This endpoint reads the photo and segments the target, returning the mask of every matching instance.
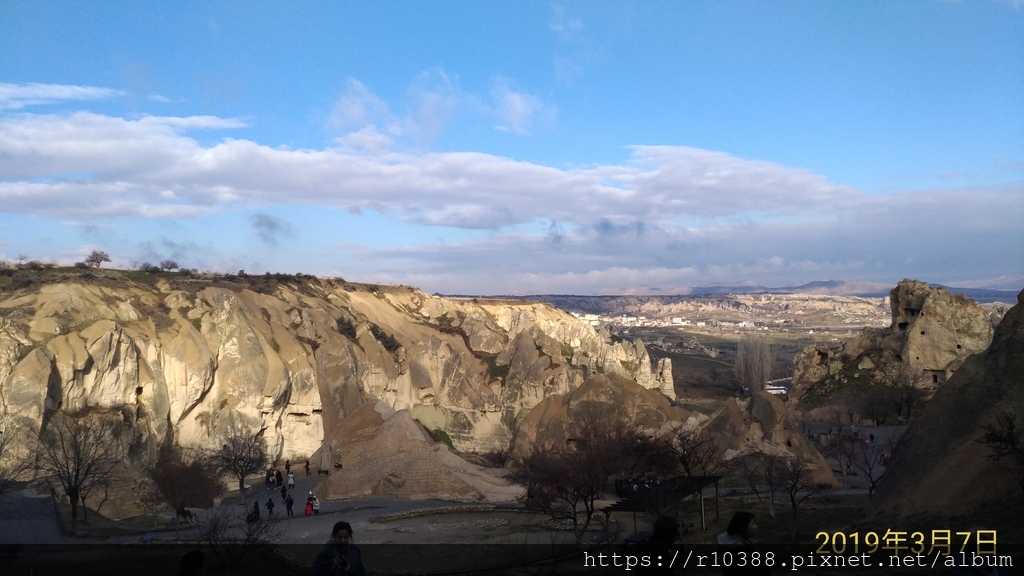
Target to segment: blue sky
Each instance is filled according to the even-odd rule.
[[[199,270],[308,273],[357,281],[410,284],[430,292],[496,294],[616,292],[643,286],[667,290],[710,283],[750,281],[773,286],[833,278],[894,284],[904,277],[963,286],[1024,285],[1024,5],[1020,1],[766,2],[69,2],[0,0],[0,259],[30,258],[71,264],[97,248],[109,252],[118,268],[170,259]]]

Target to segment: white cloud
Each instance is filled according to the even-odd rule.
[[[1019,273],[1024,259],[1024,239],[1018,225],[1021,188],[1017,189],[926,191],[894,197],[868,196],[838,212],[796,223],[718,223],[698,231],[639,223],[617,226],[609,224],[563,230],[555,243],[546,233],[499,235],[460,244],[434,245],[355,251],[385,281],[413,284],[435,292],[466,292],[467,277],[478,293],[529,292],[585,293],[644,285],[668,290],[702,283],[750,280],[770,286],[830,278],[858,279],[888,282],[910,276],[933,282],[948,282],[950,273],[965,277],[984,277],[989,270]]]
[[[514,90],[509,81],[503,78],[497,78],[491,92],[491,96],[495,103],[495,112],[501,122],[496,128],[502,131],[506,131],[521,135],[530,135],[533,125],[538,119],[546,123],[552,123],[555,115],[555,109],[547,106],[537,97],[521,91]]]
[[[381,134],[388,139],[387,148],[397,143],[425,150],[453,125],[461,121],[497,120],[496,129],[520,135],[528,135],[536,125],[553,125],[557,110],[534,95],[517,88],[511,80],[503,77],[496,77],[486,98],[462,89],[457,77],[438,67],[423,71],[412,80],[399,105],[391,107],[367,86],[355,79],[348,79],[345,91],[334,105],[328,121],[330,127],[344,134],[339,139],[344,145],[359,149],[369,147],[380,150],[382,142],[376,137]],[[368,135],[377,142],[367,140]]]
[[[274,214],[273,207],[289,204],[360,212],[367,209],[415,225],[473,228],[492,231],[486,237],[457,244],[409,245],[389,249],[348,247],[351,261],[364,264],[364,280],[414,284],[430,291],[465,292],[553,291],[591,292],[610,287],[648,285],[669,288],[711,281],[752,280],[764,284],[858,275],[867,280],[919,276],[939,282],[933,273],[957,261],[959,279],[1020,272],[1024,243],[1019,223],[1024,217],[1022,186],[925,190],[886,195],[870,194],[836,183],[810,171],[695,148],[635,146],[626,162],[565,170],[481,153],[417,153],[393,151],[390,135],[368,127],[341,137],[337,149],[276,149],[240,138],[205,144],[189,136],[189,130],[239,128],[243,121],[213,117],[148,117],[128,119],[85,113],[64,115],[16,114],[0,119],[0,213],[56,218],[82,224],[101,218],[192,219],[227,212]],[[286,221],[262,216],[252,220],[253,229],[269,244],[293,233]],[[216,255],[228,266],[255,267],[242,256]],[[360,270],[337,271],[348,278]]]
[[[394,143],[393,139],[379,132],[376,126],[371,125],[363,128],[358,131],[347,134],[336,139],[341,146],[343,151],[355,153],[379,154],[385,152],[391,148]]]
[[[548,24],[548,28],[559,35],[564,41],[570,39],[573,34],[577,33],[584,28],[582,21],[578,18],[568,16],[564,7],[553,3],[551,6],[552,13]]]
[[[410,221],[434,225],[491,229],[543,219],[586,226],[602,221],[619,227],[637,221],[670,228],[697,221],[702,229],[736,220],[776,217],[814,220],[868,203],[868,195],[810,172],[763,161],[747,160],[719,152],[680,147],[635,147],[630,163],[566,170],[479,153],[390,153],[390,139],[370,127],[341,138],[342,148],[321,150],[277,150],[248,140],[228,139],[206,147],[186,134],[188,130],[241,127],[242,121],[212,117],[147,117],[131,120],[86,113],[66,115],[25,115],[0,119],[0,151],[8,160],[0,169],[0,196],[9,212],[76,215],[65,197],[83,189],[93,190],[90,213],[201,213],[237,204],[295,203],[345,209],[375,208]]]
[[[11,83],[0,83],[0,110],[9,110],[70,100],[98,100],[123,96],[124,92],[115,89],[86,86],[63,85],[32,83],[19,84]]]
[[[335,104],[329,120],[333,127],[342,131],[359,130],[371,125],[386,125],[394,122],[385,102],[358,80],[349,78],[346,83],[346,90]]]
[[[442,68],[434,68],[421,73],[415,78],[406,95],[407,112],[401,122],[405,130],[418,144],[423,145],[437,138],[454,119],[461,104],[474,102],[475,98],[465,93],[460,89],[457,78],[451,76]]]

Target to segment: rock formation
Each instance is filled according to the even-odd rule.
[[[991,342],[993,327],[985,310],[975,302],[959,294],[954,294],[943,288],[933,288],[923,282],[903,279],[890,293],[891,326],[883,329],[867,329],[859,336],[841,343],[837,348],[821,345],[809,346],[795,357],[791,394],[803,402],[813,404],[822,401],[835,391],[848,387],[863,388],[880,383],[898,366],[905,366],[914,377],[919,388],[934,388],[945,382],[961,365],[968,356],[985,350]]]
[[[218,448],[221,439],[236,430],[261,431],[274,459],[304,460],[320,448],[323,440],[335,438],[349,416],[380,400],[403,420],[401,427],[393,415],[381,424],[387,429],[405,429],[413,419],[428,428],[445,430],[458,450],[483,452],[508,446],[514,422],[549,395],[569,393],[595,374],[617,375],[674,397],[670,363],[653,366],[642,342],[617,342],[565,313],[544,304],[435,297],[411,288],[352,285],[341,281],[291,276],[237,276],[196,278],[178,274],[151,274],[101,270],[68,274],[4,294],[0,301],[0,413],[16,418],[24,429],[38,432],[45,416],[56,409],[113,408],[129,414],[134,435],[133,455],[150,464],[159,446],[169,442],[189,447]]]
[[[0,413],[15,419],[20,427],[36,433],[54,410],[107,409],[123,415],[134,464],[152,465],[159,447],[170,444],[196,448],[219,449],[223,438],[237,431],[259,432],[274,460],[310,461],[329,472],[321,493],[326,498],[384,495],[400,498],[511,499],[519,493],[491,472],[466,463],[445,445],[431,441],[428,432],[443,430],[457,451],[481,453],[558,439],[538,437],[559,428],[546,425],[566,418],[574,401],[598,401],[625,411],[632,422],[653,433],[665,433],[695,418],[675,404],[670,361],[653,365],[643,342],[613,341],[610,335],[546,304],[503,300],[443,298],[406,287],[383,287],[296,276],[211,276],[95,270],[86,274],[62,272],[0,295]],[[746,409],[725,409],[708,424],[729,433],[729,447],[739,449],[753,441],[781,444],[793,436],[783,406],[772,396],[757,396]],[[118,516],[133,513],[128,497],[103,509]],[[140,468],[125,466],[117,484],[128,487]]]
[[[390,496],[401,499],[493,500],[512,501],[522,493],[522,489],[509,485],[495,470],[473,465],[453,454],[444,443],[434,443],[407,410],[396,411],[383,401],[370,401],[351,413],[332,434],[324,449],[330,451],[331,472],[318,490],[323,498],[379,496]]]
[[[813,484],[835,486],[837,483],[829,465],[821,454],[799,430],[795,420],[778,397],[766,392],[760,392],[745,400],[733,399],[728,400],[706,420],[688,423],[688,426],[701,428],[718,440],[720,447],[725,450],[725,458],[731,460],[759,450],[772,454],[786,454],[803,459],[807,464]]]
[[[582,403],[595,402],[608,406],[608,414],[616,413],[634,426],[647,433],[656,435],[679,425],[688,419],[689,415],[687,411],[670,403],[667,398],[622,377],[595,375],[569,393],[549,395],[521,419],[512,457],[524,457],[534,445],[546,446],[563,445],[569,439],[566,427],[571,412]]]
[[[670,435],[677,428],[693,428],[706,430],[716,440],[726,459],[730,460],[760,449],[775,454],[801,457],[807,462],[814,484],[835,485],[835,479],[826,461],[799,431],[795,422],[782,402],[776,396],[763,392],[745,400],[729,399],[710,416],[692,413],[671,404],[662,396],[628,381],[597,376],[570,393],[548,397],[534,408],[522,421],[513,456],[524,457],[534,445],[551,446],[563,445],[568,439],[568,433],[563,424],[569,421],[573,408],[587,402],[598,402],[611,406],[644,432],[654,436]]]
[[[986,425],[996,424],[999,416],[1013,413],[1019,426],[1024,419],[1024,292],[1020,293],[1017,303],[1006,315],[996,330],[990,347],[984,353],[969,357],[951,379],[940,387],[931,401],[901,439],[893,454],[892,460],[878,487],[877,493],[881,507],[902,514],[928,512],[936,512],[945,516],[967,513],[979,506],[1012,495],[1020,495],[1023,470],[1007,461],[997,465],[988,460],[992,448],[978,442]],[[1019,515],[1013,520],[1019,525]]]

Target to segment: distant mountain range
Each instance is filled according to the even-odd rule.
[[[839,280],[828,280],[778,287],[770,287],[748,282],[715,284],[667,289],[648,286],[603,290],[595,295],[600,296],[694,296],[720,294],[741,294],[762,293],[785,294],[812,294],[869,297],[887,297],[895,284],[888,284]],[[942,286],[955,293],[962,293],[980,303],[1002,302],[1015,303],[1019,292],[1024,286],[1024,277],[1003,277],[992,281],[984,286],[964,287],[957,287],[933,284],[934,287]]]

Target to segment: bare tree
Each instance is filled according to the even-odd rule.
[[[862,415],[871,420],[874,426],[884,425],[887,418],[891,413],[891,409],[890,392],[888,387],[875,385],[862,394],[859,400],[859,409]]]
[[[263,472],[268,464],[267,446],[259,433],[251,432],[237,432],[224,439],[222,448],[211,456],[217,469],[238,479],[239,493],[245,498],[245,478],[258,472]]]
[[[19,430],[11,421],[9,417],[3,416],[0,420],[0,495],[12,488],[21,474],[29,467],[29,461],[21,452],[24,439]]]
[[[871,498],[885,469],[883,463],[884,455],[891,452],[898,441],[899,435],[894,433],[887,442],[880,442],[870,439],[850,438],[852,456],[851,463],[856,472],[868,483],[869,498]]]
[[[895,408],[897,416],[900,420],[909,421],[913,408],[921,398],[921,392],[917,387],[918,374],[904,361],[890,368],[883,376],[883,383],[886,387],[891,404]]]
[[[144,510],[154,518],[154,529],[158,524],[158,514],[167,507],[163,496],[153,480],[144,476],[136,477],[133,492],[136,497],[136,503]]]
[[[819,494],[820,490],[812,483],[811,468],[809,462],[803,454],[795,456],[786,454],[782,456],[778,466],[775,471],[781,489],[785,494],[791,507],[792,515],[790,538],[795,538],[798,524],[798,508],[807,498]]]
[[[148,475],[162,503],[174,509],[179,522],[190,517],[189,507],[210,507],[223,490],[223,486],[215,474],[217,467],[209,454],[201,450],[188,450],[176,447],[166,447],[161,450],[155,465]]]
[[[837,434],[831,437],[824,446],[824,454],[829,457],[834,458],[838,463],[840,473],[846,476],[853,474],[853,460],[856,455],[857,445],[860,441],[853,433],[848,431],[841,431]]]
[[[577,543],[581,543],[596,511],[596,502],[602,495],[612,476],[627,471],[635,471],[640,461],[636,449],[642,435],[615,408],[603,403],[585,401],[578,404],[571,410],[567,437],[563,445],[547,446],[534,446],[528,455],[512,464],[513,478],[527,487],[530,501],[553,517],[571,521]]]
[[[785,464],[785,458],[782,453],[773,450],[771,446],[759,446],[741,458],[740,463],[746,476],[752,491],[760,498],[763,492],[767,497],[770,517],[775,518],[775,496],[782,484],[782,476],[780,472]]]
[[[1024,491],[1024,429],[1019,426],[1016,413],[1005,411],[996,416],[996,422],[985,425],[983,435],[977,442],[987,445],[990,450],[989,459],[994,462],[1004,463],[1009,460],[1009,466],[1017,473],[1020,486]]]
[[[78,502],[93,489],[104,482],[116,465],[122,460],[126,453],[119,434],[117,416],[100,412],[83,412],[75,414],[58,411],[49,422],[41,434],[38,453],[38,465],[41,470],[57,479],[71,503],[72,511],[71,535],[75,534],[78,516]]]
[[[719,475],[726,467],[722,451],[714,438],[705,431],[694,428],[680,428],[675,433],[670,444],[680,466],[687,476],[712,476]]]
[[[770,379],[772,363],[771,349],[765,336],[757,334],[743,334],[740,339],[737,349],[735,368],[736,376],[742,386],[750,392],[755,393],[764,389],[765,382]]]
[[[197,538],[206,543],[217,558],[232,571],[237,568],[240,561],[247,553],[281,538],[283,530],[277,520],[263,517],[246,517],[247,508],[242,507],[228,508],[217,507],[210,510],[197,521]]]
[[[162,260],[159,265],[160,269],[164,271],[171,271],[179,268],[179,264],[173,260]]]
[[[88,257],[85,258],[84,262],[88,265],[96,268],[100,267],[102,263],[111,261],[109,254],[106,252],[98,250],[93,250]]]
[[[98,514],[103,504],[108,500],[110,494],[111,478],[109,474],[101,478],[97,478],[92,482],[84,483],[80,491],[80,497],[82,505],[83,517],[84,522],[88,522],[88,507],[86,504],[87,500],[94,494],[103,494],[97,503],[94,498],[95,509]]]
[[[678,428],[672,438],[669,444],[677,460],[679,466],[687,476],[719,476],[730,466],[724,457],[724,452],[714,438],[704,430],[699,430],[695,428]],[[715,480],[716,519],[719,513],[719,482]]]
[[[809,497],[817,493],[812,482],[810,465],[806,457],[802,455],[784,455],[781,460],[781,464],[777,469],[780,487],[787,497],[795,517],[799,505]]]

